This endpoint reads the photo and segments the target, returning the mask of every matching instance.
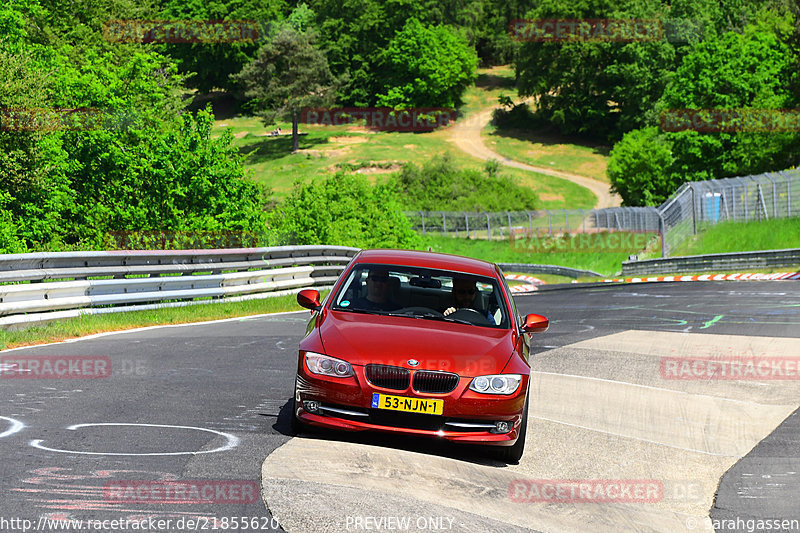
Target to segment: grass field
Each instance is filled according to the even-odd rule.
[[[531,253],[525,250],[524,246],[516,245],[508,240],[494,241],[437,236],[428,235],[422,248],[437,252],[448,253],[481,259],[498,263],[523,263],[557,265],[593,271],[604,276],[610,276],[621,270],[621,262],[628,259],[629,252],[603,252],[599,251],[575,252]]]
[[[266,136],[275,126],[265,127],[259,118],[242,116],[229,116],[215,122],[214,134],[219,135],[225,127],[233,131],[235,145],[245,157],[245,166],[251,178],[269,186],[278,200],[285,197],[296,181],[307,182],[320,176],[332,174],[341,169],[366,174],[374,182],[399,169],[404,162],[423,164],[437,155],[448,153],[459,167],[481,169],[485,163],[457,149],[450,140],[451,134],[449,128],[441,128],[432,132],[375,132],[358,125],[331,126],[308,124],[300,124],[300,131],[308,134],[300,137],[299,152],[291,154],[291,136]],[[505,167],[500,171],[538,193],[542,209],[591,208],[595,201],[594,195],[584,188],[562,179]],[[463,120],[479,109],[495,105],[500,94],[517,95],[513,85],[513,70],[507,66],[480,70],[476,85],[469,88],[464,97],[464,106],[459,109],[459,120]],[[279,125],[284,133],[292,131],[290,123],[280,121]]]
[[[725,222],[707,227],[682,243],[670,254],[671,256],[737,252],[744,251],[796,248],[800,247],[800,217],[777,219],[758,222]]]
[[[487,147],[508,158],[535,166],[550,168],[592,178],[605,183],[609,183],[606,171],[609,147],[600,145],[592,146],[576,143],[572,140],[554,135],[515,129],[500,129],[490,124],[481,134]]]
[[[141,327],[206,321],[269,313],[302,310],[297,303],[295,294],[233,303],[221,303],[119,313],[112,313],[100,315],[86,315],[19,330],[0,330],[0,350],[21,346],[62,341],[68,339],[102,332],[124,330]]]

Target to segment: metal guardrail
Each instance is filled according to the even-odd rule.
[[[80,315],[188,305],[199,303],[236,301],[268,297],[309,287],[327,287],[333,283],[359,249],[334,246],[298,246],[288,247],[205,250],[136,250],[16,254],[0,255],[0,297],[0,327],[46,322]]]
[[[622,275],[645,275],[696,272],[722,272],[740,270],[744,270],[800,267],[800,249],[786,249],[782,250],[757,251],[717,254],[713,254],[633,261],[626,261],[622,263]]]
[[[511,263],[498,263],[498,266],[504,271],[509,271],[525,273],[558,275],[567,277],[576,278],[583,276],[589,276],[602,277],[602,274],[587,270],[576,269],[567,267],[552,265],[527,264]]]

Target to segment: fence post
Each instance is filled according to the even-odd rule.
[[[424,235],[426,233],[425,218],[425,212],[423,211],[419,211],[421,215],[422,225],[422,229]]]
[[[548,231],[550,236],[552,236],[552,229],[551,214],[548,210]]]
[[[488,212],[484,212],[484,213],[486,217],[487,224],[487,228],[488,240],[491,241],[492,239],[490,223],[489,214]]]
[[[696,214],[695,193],[694,188],[690,182],[689,186],[691,193],[692,217],[693,234],[696,235],[697,233]]]
[[[743,199],[744,209],[744,214],[745,222],[749,221],[748,220],[748,206],[747,201],[748,191],[748,187],[746,183],[744,186],[744,195]]]
[[[505,211],[506,215],[507,213],[508,223],[508,231],[510,237],[512,233],[511,220],[511,215],[509,211]]]
[[[665,233],[666,233],[665,228],[665,222],[662,214],[660,211],[656,211],[659,221],[659,231],[661,239],[662,251],[661,257],[666,259],[667,255],[667,245]]]
[[[442,211],[443,225],[443,230],[444,236],[447,236],[446,219],[446,215],[444,211]]]
[[[464,211],[463,212],[465,217],[466,235],[467,239],[471,238],[470,237],[469,232],[468,214]]]

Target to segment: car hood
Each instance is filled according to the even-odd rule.
[[[369,363],[382,364],[418,369],[449,371],[467,377],[497,373],[501,372],[512,355],[514,348],[510,330],[473,326],[435,320],[362,314],[358,313],[330,311],[320,325],[319,332],[326,354],[343,359],[355,365],[364,365]],[[412,359],[418,361],[419,366],[412,366],[407,362]]]

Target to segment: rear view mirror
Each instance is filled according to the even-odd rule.
[[[544,333],[549,327],[549,320],[544,316],[536,314],[528,314],[525,318],[522,330],[527,333]]]
[[[318,310],[322,307],[319,301],[319,291],[312,289],[305,289],[300,291],[297,295],[297,301],[299,305],[305,308],[312,310]]]
[[[441,288],[441,281],[437,279],[433,279],[429,277],[415,277],[410,279],[409,284],[414,287],[431,288]]]

